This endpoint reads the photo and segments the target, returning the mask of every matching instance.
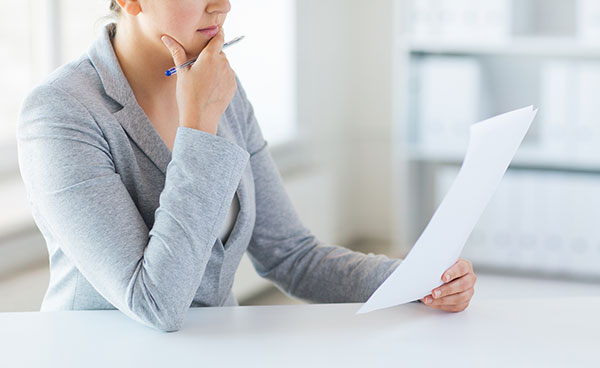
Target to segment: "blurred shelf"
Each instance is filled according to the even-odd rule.
[[[468,135],[456,132],[465,128],[460,122],[495,114],[530,104],[539,106],[543,114],[537,127],[527,137],[512,161],[509,172],[476,228],[481,239],[490,239],[488,248],[481,249],[479,259],[469,256],[477,266],[512,274],[535,268],[524,266],[526,259],[545,266],[537,270],[546,276],[569,277],[573,275],[598,279],[597,265],[600,258],[600,236],[593,220],[598,217],[600,197],[595,189],[600,177],[600,150],[596,142],[599,135],[597,105],[594,101],[600,76],[600,38],[593,39],[600,31],[600,4],[589,0],[590,8],[585,14],[586,22],[580,20],[580,1],[552,0],[512,1],[507,28],[482,27],[483,22],[463,17],[476,7],[466,2],[446,3],[445,16],[436,18],[440,5],[418,0],[406,1],[406,7],[421,12],[421,18],[405,16],[406,12],[398,11],[397,19],[408,24],[404,31],[394,37],[395,72],[407,75],[399,78],[394,87],[403,100],[399,104],[397,148],[394,159],[397,164],[396,175],[402,179],[397,218],[404,235],[401,241],[408,245],[414,243],[454,181],[466,153]],[[527,243],[532,235],[537,243]],[[561,125],[567,115],[569,124]],[[509,228],[509,236],[500,231]],[[574,267],[566,268],[567,260]]]
[[[430,41],[412,40],[405,46],[406,50],[412,54],[442,54],[480,56],[518,56],[541,57],[574,58],[600,58],[600,44],[596,44],[586,43],[575,38],[559,37],[522,37],[499,42],[491,43],[487,43],[472,41]]]
[[[554,151],[545,151],[534,148],[522,147],[517,153],[511,164],[511,168],[560,171],[569,172],[576,172],[600,174],[600,152],[594,155],[590,154],[587,159],[582,157],[571,158]],[[404,154],[405,159],[411,162],[436,163],[441,164],[458,165],[462,164],[466,151],[462,149],[434,150],[413,146],[407,148]]]

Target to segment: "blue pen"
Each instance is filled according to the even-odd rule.
[[[176,73],[178,69],[186,67],[193,64],[197,59],[198,58],[194,58],[179,66],[171,68],[165,71],[165,75],[168,77]],[[245,36],[241,36],[237,37],[232,40],[228,42],[224,43],[222,48],[223,50],[232,45],[242,40]]]

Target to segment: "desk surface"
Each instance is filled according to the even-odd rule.
[[[175,333],[162,333],[135,323],[117,311],[93,311],[38,313],[0,313],[0,367],[166,367],[191,365],[201,367],[336,367],[433,366],[440,363],[442,367],[537,366],[600,366],[600,298],[569,298],[571,299],[494,300],[476,301],[463,313],[444,313],[413,303],[363,315],[354,315],[360,304],[203,308],[190,310],[183,329]]]

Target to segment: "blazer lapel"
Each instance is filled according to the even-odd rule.
[[[113,115],[142,152],[144,152],[148,157],[163,174],[166,175],[166,170],[172,155],[170,150],[152,124],[142,109],[137,104],[124,107]]]
[[[166,174],[166,169],[171,159],[171,152],[137,102],[129,83],[122,71],[110,39],[111,35],[114,31],[115,24],[111,23],[104,27],[101,34],[88,51],[88,56],[100,78],[107,95],[121,105],[122,109],[113,114],[115,118],[134,142],[149,158],[163,174]]]

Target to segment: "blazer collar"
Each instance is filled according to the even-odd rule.
[[[98,74],[106,94],[123,107],[113,114],[116,119],[135,143],[150,159],[164,175],[172,156],[172,152],[162,139],[137,101],[129,83],[122,70],[112,44],[111,39],[114,35],[116,24],[111,23],[103,27],[101,34],[91,46],[88,51],[88,57]],[[229,135],[223,130],[224,117],[221,118],[217,132],[218,136],[225,137]]]

